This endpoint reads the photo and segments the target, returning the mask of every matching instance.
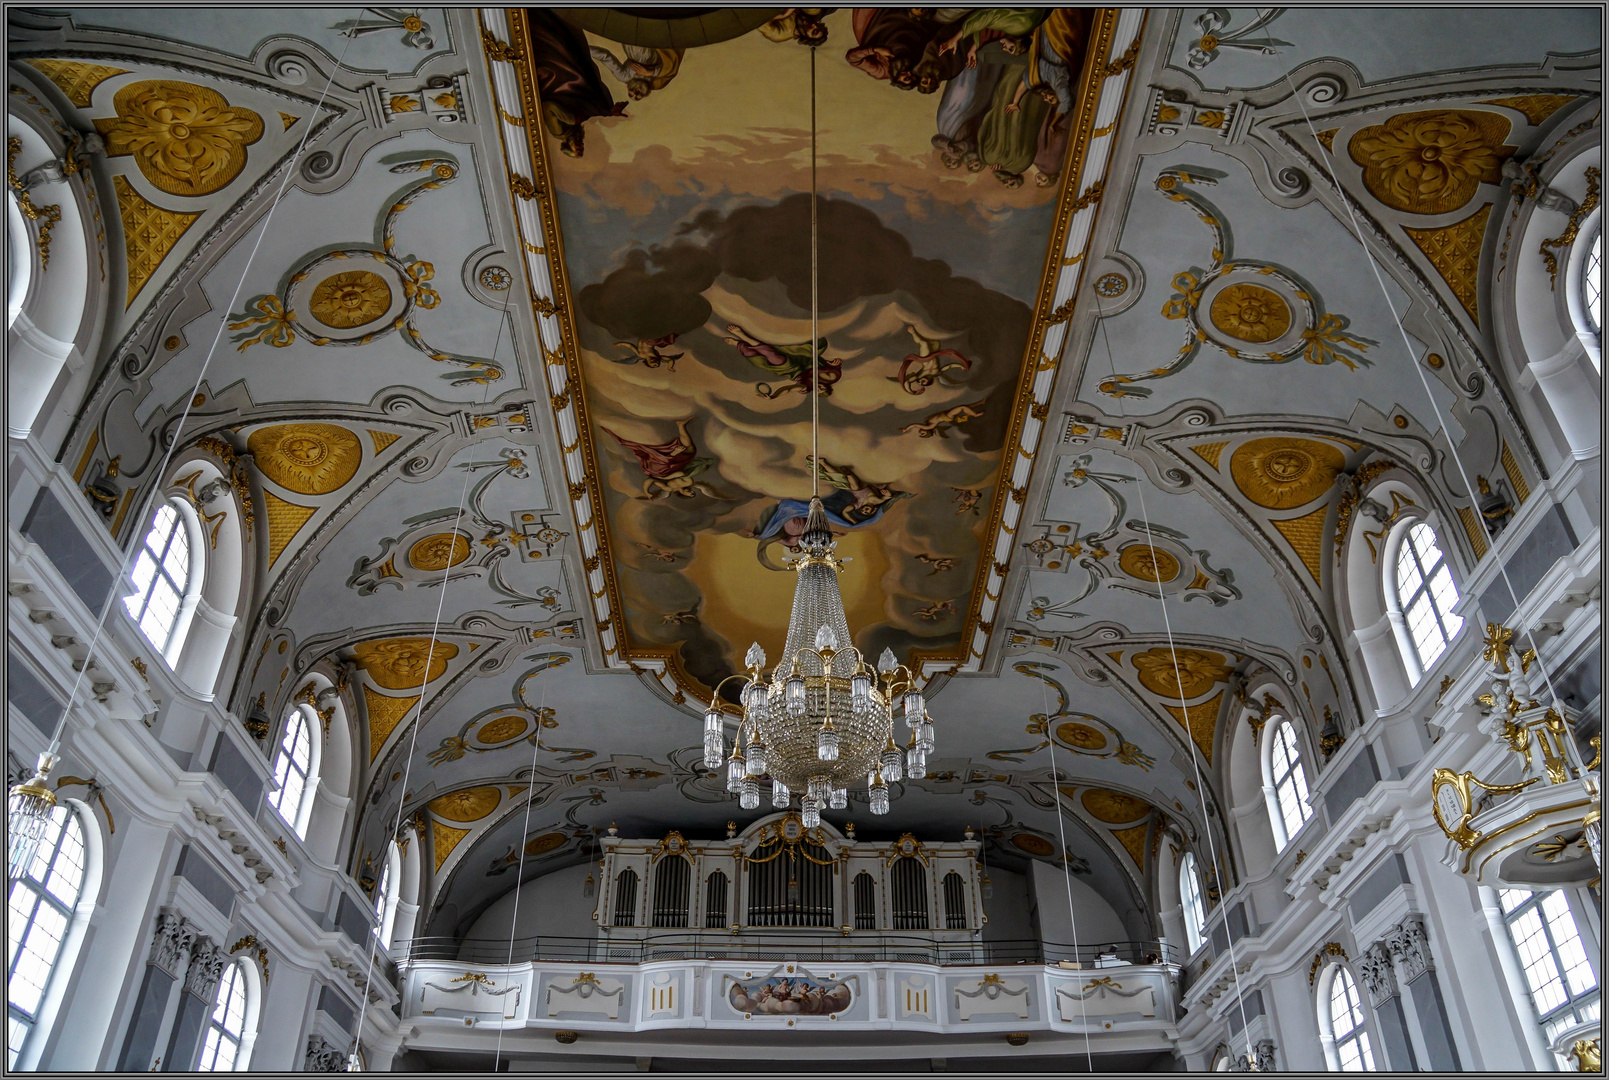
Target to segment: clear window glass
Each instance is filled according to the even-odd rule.
[[[1582,280],[1582,303],[1593,330],[1601,332],[1602,270],[1601,252],[1602,230],[1598,229],[1594,234],[1583,265]]]
[[[1192,852],[1186,852],[1181,860],[1179,885],[1189,951],[1193,955],[1204,941],[1205,913],[1201,889],[1196,870],[1195,858]]]
[[[244,961],[234,961],[226,970],[219,982],[214,1008],[210,1017],[197,1071],[235,1071],[246,1064],[239,1059],[246,1012],[246,977],[242,967]]]
[[[1342,1071],[1375,1071],[1369,1037],[1364,1028],[1364,1014],[1355,981],[1346,967],[1338,967],[1331,982],[1329,1009],[1336,1049]]]
[[[1599,986],[1565,894],[1561,891],[1537,892],[1505,888],[1500,894],[1506,924],[1520,961],[1536,1012],[1550,1042],[1567,1027],[1599,1018],[1601,1005]]]
[[[1283,720],[1275,728],[1271,752],[1272,776],[1285,839],[1280,844],[1281,849],[1301,828],[1313,812],[1307,802],[1308,789],[1300,760],[1300,752],[1294,727],[1288,720]]]
[[[189,582],[191,555],[188,532],[175,505],[169,502],[159,508],[145,537],[131,572],[135,593],[123,599],[126,609],[151,644],[166,654],[170,652],[182,600]]]
[[[1458,592],[1434,531],[1428,523],[1420,522],[1409,528],[1399,548],[1396,571],[1398,600],[1422,669],[1427,671],[1461,628],[1463,619],[1451,612],[1458,599]]]
[[[309,727],[300,709],[294,709],[288,716],[279,748],[274,761],[274,778],[279,788],[269,796],[268,802],[296,832],[299,838],[305,839],[305,827],[301,822],[301,805],[311,766],[311,736]]]
[[[13,1067],[36,1022],[39,1009],[59,958],[72,914],[78,902],[85,874],[85,842],[77,815],[71,808],[57,805],[31,865],[23,876],[11,884],[8,899],[8,1067]]]

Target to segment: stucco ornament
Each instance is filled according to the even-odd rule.
[[[385,281],[374,273],[364,270],[340,272],[324,280],[313,290],[309,307],[312,314],[321,323],[341,330],[365,325],[383,316],[392,305],[392,293]]]
[[[205,196],[223,189],[241,173],[247,158],[246,148],[261,139],[264,129],[261,117],[249,109],[230,106],[223,96],[207,87],[176,81],[154,80],[130,84],[117,92],[112,102],[117,116],[94,120],[105,141],[108,156],[132,155],[145,178],[165,193],[189,197]]]
[[[248,448],[259,471],[266,477],[287,490],[306,495],[325,495],[340,489],[355,476],[362,460],[362,448],[357,436],[342,426],[326,424],[288,424],[256,429],[248,438]]]
[[[1277,293],[1257,285],[1248,283],[1235,283],[1221,290],[1210,305],[1209,316],[1214,326],[1222,332],[1235,339],[1261,344],[1280,338],[1291,326],[1290,308]]]
[[[1231,457],[1230,473],[1238,489],[1256,505],[1269,509],[1284,510],[1302,506],[1328,493],[1334,485],[1335,477],[1345,468],[1345,458],[1339,449],[1327,443],[1291,437],[1271,437],[1248,441],[1238,448]]]
[[[1156,695],[1171,698],[1194,698],[1211,690],[1216,683],[1226,681],[1232,671],[1221,654],[1185,648],[1157,648],[1133,655],[1132,660],[1142,686]],[[1175,653],[1177,657],[1177,676],[1175,672]]]
[[[1461,208],[1472,199],[1481,183],[1500,183],[1503,162],[1514,150],[1501,145],[1510,123],[1497,114],[1442,110],[1397,115],[1384,124],[1361,129],[1349,142],[1349,154],[1363,169],[1363,181],[1369,192],[1386,205],[1412,214],[1442,214]]]
[[[376,684],[384,689],[399,690],[417,689],[424,683],[440,677],[446,670],[449,661],[458,654],[458,647],[452,643],[426,638],[398,638],[360,643],[352,648],[353,658]]]

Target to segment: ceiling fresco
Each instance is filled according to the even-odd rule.
[[[1298,718],[1321,761],[1373,715],[1339,589],[1374,558],[1375,526],[1356,530],[1361,496],[1376,481],[1435,510],[1464,566],[1486,551],[1487,535],[1450,451],[1515,507],[1546,482],[1479,296],[1500,265],[1513,208],[1504,163],[1542,165],[1567,136],[1600,123],[1599,26],[1584,10],[1316,9],[670,9],[272,9],[193,13],[180,35],[158,9],[9,12],[12,118],[79,147],[95,185],[110,315],[77,419],[56,457],[122,544],[167,439],[232,481],[226,514],[247,553],[223,699],[240,719],[273,721],[329,684],[353,730],[354,834],[347,867],[359,874],[406,819],[423,826],[429,933],[462,933],[515,879],[583,862],[599,831],[717,837],[753,821],[701,766],[699,719],[710,690],[753,639],[776,654],[793,588],[783,565],[813,484],[831,507],[858,646],[891,646],[923,665],[942,755],[897,789],[886,819],[849,809],[863,836],[981,831],[991,863],[1066,865],[1149,938],[1162,844],[1212,845],[1232,881],[1240,856],[1224,839],[1226,748],[1277,708]],[[818,104],[821,370],[810,380],[809,149],[812,44]],[[810,461],[811,405],[821,407],[820,462]],[[1357,240],[1360,230],[1382,268],[1383,292]],[[174,135],[180,112],[203,130]]]

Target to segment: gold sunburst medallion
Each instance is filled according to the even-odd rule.
[[[440,571],[468,559],[470,552],[470,539],[461,533],[440,533],[425,537],[413,544],[409,551],[408,560],[413,567],[422,571]]]
[[[1238,340],[1259,344],[1270,342],[1284,335],[1291,327],[1291,312],[1285,300],[1277,293],[1265,287],[1248,283],[1234,283],[1222,289],[1213,300],[1209,312],[1212,325],[1223,333]]]
[[[1273,437],[1248,441],[1237,449],[1231,458],[1230,471],[1235,483],[1243,494],[1258,506],[1277,510],[1292,509],[1307,504],[1330,490],[1336,477],[1345,468],[1345,457],[1339,449],[1327,443],[1291,437]]]
[[[1180,562],[1166,550],[1144,543],[1136,543],[1123,548],[1119,554],[1118,563],[1120,568],[1131,577],[1152,583],[1169,582],[1177,578],[1180,572]]]
[[[1095,727],[1075,722],[1066,722],[1056,728],[1056,737],[1065,744],[1081,750],[1096,751],[1104,748],[1108,742],[1106,735]]]
[[[322,281],[313,289],[308,308],[319,322],[336,329],[350,329],[362,326],[381,318],[392,306],[392,293],[386,281],[378,275],[368,270],[352,270],[336,274]]]
[[[492,720],[481,727],[475,737],[478,742],[488,745],[495,745],[507,742],[523,734],[527,726],[527,720],[522,716],[510,715]]]

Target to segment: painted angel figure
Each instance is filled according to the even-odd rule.
[[[789,380],[778,384],[760,383],[756,385],[757,393],[771,400],[794,389],[808,395],[811,391],[811,346],[809,342],[783,345],[776,345],[762,341],[737,324],[726,325],[729,336],[724,338],[725,343],[737,349],[751,363],[762,370]],[[823,354],[827,347],[826,338],[820,338],[815,345],[817,357],[817,386],[822,397],[831,396],[833,385],[842,378],[842,359],[827,359]]]
[[[663,363],[670,371],[675,372],[675,362],[686,354],[682,352],[665,352],[667,348],[676,342],[678,334],[672,333],[662,337],[650,339],[638,339],[634,342],[620,341],[613,342],[615,346],[629,350],[633,354],[629,357],[610,357],[614,362],[624,364],[634,364],[640,361],[650,369],[659,368]]]
[[[618,58],[607,48],[593,44],[589,50],[591,57],[604,69],[625,85],[628,97],[634,101],[641,100],[653,92],[662,89],[677,76],[685,49],[659,49],[627,44],[622,44],[624,58]]]
[[[646,476],[643,485],[643,494],[637,498],[653,500],[664,494],[672,494],[685,498],[692,498],[699,494],[722,500],[727,498],[707,483],[694,479],[715,464],[715,459],[697,456],[696,447],[688,431],[692,417],[677,422],[677,438],[662,444],[646,444],[626,440],[607,428],[602,429],[634,455]]]
[[[874,483],[863,480],[849,467],[835,465],[823,459],[817,467],[818,475],[836,490],[821,499],[830,524],[845,529],[861,528],[878,520],[889,507],[899,500],[914,497],[914,493],[896,490],[891,483]],[[761,541],[761,561],[765,562],[764,549],[771,542],[780,542],[791,551],[796,551],[806,526],[809,509],[809,501],[789,498],[780,500],[767,511],[756,529],[742,535]],[[807,456],[807,461],[814,463],[815,458]]]
[[[813,47],[824,44],[828,36],[828,30],[824,21],[826,16],[838,10],[834,8],[788,8],[758,28],[758,32],[769,40],[777,42],[795,41],[801,44]]]
[[[961,385],[960,380],[949,373],[956,371],[967,372],[971,366],[971,361],[956,350],[939,347],[939,341],[922,336],[914,325],[908,323],[905,328],[917,345],[917,353],[906,355],[897,376],[887,378],[899,383],[902,389],[909,394],[920,395],[928,388],[936,384],[951,386]]]

